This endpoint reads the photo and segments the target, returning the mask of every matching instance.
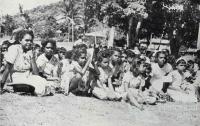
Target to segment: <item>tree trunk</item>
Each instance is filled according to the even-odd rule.
[[[134,17],[130,17],[129,21],[128,36],[129,36],[128,45],[129,48],[134,48],[136,45],[138,41],[138,35],[140,27],[141,27],[142,19],[141,19],[138,21],[134,20]]]
[[[136,36],[132,33],[133,29],[132,31],[133,27],[132,29],[133,25],[133,19],[135,18],[131,17],[130,17],[129,21],[128,34],[129,38],[128,43],[128,47],[130,48],[135,46],[134,40],[134,36]]]
[[[139,30],[141,26],[142,22],[142,19],[140,19],[137,24],[136,31],[136,39],[138,36]]]
[[[199,24],[198,36],[197,45],[197,49],[200,49],[200,22]],[[200,4],[199,6],[198,4],[199,8],[198,8],[200,11]]]

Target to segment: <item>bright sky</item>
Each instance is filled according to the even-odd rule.
[[[0,0],[0,15],[5,14],[13,15],[17,13],[19,13],[19,5],[20,3],[23,7],[23,10],[31,9],[36,7],[40,5],[47,5],[51,3],[55,3],[59,1],[62,1],[60,0]]]

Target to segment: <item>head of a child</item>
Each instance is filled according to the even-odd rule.
[[[137,77],[139,75],[145,75],[146,73],[147,66],[145,62],[145,60],[141,59],[139,59],[136,61],[135,62],[132,66],[131,69],[131,73],[132,71],[133,75]]]
[[[65,55],[65,59],[68,59],[69,62],[72,62],[73,51],[71,50],[67,51],[66,51]]]
[[[85,44],[79,44],[78,47],[78,49],[82,50],[86,50],[87,49],[87,45]]]
[[[111,59],[111,63],[114,64],[119,64],[120,62],[121,51],[119,49],[115,48],[111,50],[111,57],[110,57]]]
[[[6,52],[8,49],[10,45],[10,42],[7,40],[6,40],[2,42],[2,46],[1,50],[2,52]]]
[[[185,59],[179,58],[176,62],[176,69],[180,72],[182,73],[183,72],[186,70],[187,61]]]
[[[63,47],[62,47],[58,49],[58,55],[60,60],[65,59],[65,57],[66,49]]]
[[[78,50],[74,52],[73,57],[74,61],[77,61],[80,66],[84,67],[86,63],[87,57],[87,51],[85,50]]]
[[[187,70],[191,71],[191,73],[194,69],[194,61],[193,60],[189,60],[187,63]]]
[[[163,52],[165,52],[166,56],[167,61],[169,58],[170,53],[168,49],[162,49]]]
[[[35,52],[38,57],[41,53],[41,48],[39,44],[33,44],[33,49]]]
[[[155,52],[151,52],[149,55],[149,58],[152,63],[155,62],[155,55],[156,53]]]
[[[97,60],[100,67],[104,69],[107,69],[109,67],[109,63],[110,57],[109,52],[105,50],[106,51],[99,52],[98,56],[98,60]]]
[[[160,51],[156,53],[155,58],[155,62],[159,64],[158,65],[162,68],[167,62],[167,58],[166,60],[167,56],[166,58],[166,53],[162,51]]]
[[[123,63],[127,61],[127,51],[125,50],[123,50],[121,56],[121,62]]]
[[[127,50],[127,60],[131,65],[135,57],[136,56],[134,52],[130,50]]]
[[[151,64],[147,63],[146,64],[146,75],[151,75],[149,74],[153,71],[152,70]]]

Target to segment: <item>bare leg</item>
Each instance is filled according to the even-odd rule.
[[[130,90],[127,95],[128,100],[129,100],[131,105],[135,106],[141,110],[143,110],[143,106],[139,104],[134,95]]]
[[[72,92],[74,90],[78,89],[78,86],[81,81],[81,78],[72,78],[72,79],[69,86],[69,90],[67,91]]]

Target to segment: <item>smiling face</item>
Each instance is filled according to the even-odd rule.
[[[29,34],[25,34],[21,41],[20,42],[24,50],[31,50],[32,45],[33,41],[33,39],[31,35]]]

